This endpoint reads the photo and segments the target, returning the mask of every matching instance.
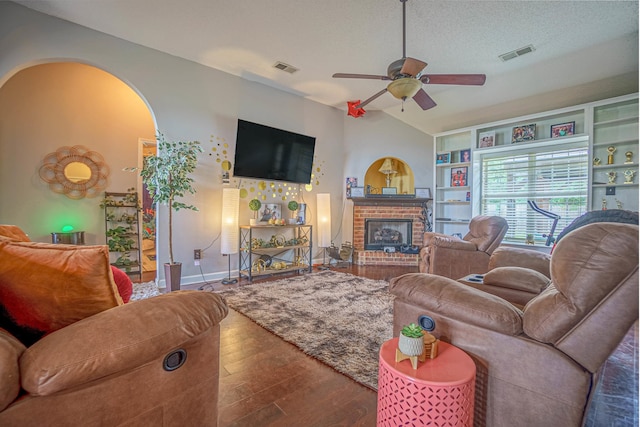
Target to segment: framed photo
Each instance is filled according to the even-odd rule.
[[[564,123],[553,125],[551,126],[551,130],[550,134],[551,138],[557,138],[572,135],[574,135],[575,131],[575,121]]]
[[[357,187],[357,177],[347,177],[346,180],[346,196],[348,198],[352,198],[351,191],[353,187]]]
[[[431,192],[430,188],[415,188],[415,194],[416,198],[425,198],[430,199],[431,197]]]
[[[449,152],[440,152],[436,154],[436,164],[450,164],[451,162],[451,153]]]
[[[460,162],[463,163],[469,163],[471,160],[471,151],[470,149],[460,150]]]
[[[365,197],[364,187],[353,187],[349,190],[351,190],[350,195],[351,198],[358,198]]]
[[[261,222],[267,222],[271,219],[282,219],[281,212],[281,208],[280,204],[263,204],[259,212],[260,212],[259,216]]]
[[[381,194],[386,195],[396,195],[397,193],[397,188],[395,187],[382,187],[382,191]]]
[[[451,169],[451,180],[450,187],[458,187],[467,186],[467,179],[468,167],[457,167]]]
[[[491,131],[487,132],[481,132],[479,135],[478,148],[482,148],[493,147],[495,144],[495,131]]]
[[[512,143],[517,143],[527,141],[531,141],[535,139],[535,135],[536,125],[531,123],[530,125],[518,126],[514,127],[512,133]]]

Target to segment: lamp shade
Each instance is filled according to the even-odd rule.
[[[239,246],[239,226],[238,222],[239,214],[239,208],[240,190],[236,188],[223,188],[222,203],[221,240],[221,253],[226,254],[234,254],[238,252]]]
[[[422,82],[416,78],[410,77],[400,78],[392,82],[387,86],[387,90],[395,97],[399,99],[403,99],[414,96],[422,86]]]
[[[378,171],[384,174],[390,174],[397,173],[393,165],[393,161],[389,158],[386,158],[381,166]]]
[[[318,231],[317,235],[318,241],[318,246],[321,247],[326,248],[331,246],[331,215],[330,194],[326,193],[317,194],[317,213]]]

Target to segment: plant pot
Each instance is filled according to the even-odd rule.
[[[175,291],[180,290],[181,276],[181,263],[177,263],[171,264],[166,262],[164,265],[166,288],[167,291]]]
[[[424,342],[423,337],[417,338],[407,337],[402,334],[399,335],[398,347],[400,351],[404,354],[408,356],[418,356],[422,354],[424,350]]]
[[[258,224],[258,220],[255,218],[251,218],[250,221],[250,225],[253,226],[257,225]]]

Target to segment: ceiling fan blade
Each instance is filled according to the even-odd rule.
[[[375,94],[369,98],[362,102],[354,108],[361,108],[363,107],[380,96],[387,92],[387,88],[384,88],[384,89]]]
[[[368,79],[387,80],[391,80],[388,76],[380,75],[358,74],[340,73],[336,73],[331,77],[336,78],[353,78]]]
[[[437,105],[435,101],[421,88],[413,97],[416,103],[424,110],[426,110],[434,107]]]
[[[421,75],[420,80],[425,84],[440,84],[463,85],[483,85],[486,80],[486,75],[482,74],[434,74],[430,75]]]
[[[405,60],[400,73],[410,75],[414,77],[424,69],[427,65],[427,63],[421,61],[413,58],[408,57]]]

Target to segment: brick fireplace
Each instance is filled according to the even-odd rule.
[[[393,239],[398,239],[397,235],[408,229],[398,225],[405,221],[410,221],[410,236],[405,236],[402,243],[406,245],[409,237],[412,245],[422,247],[424,224],[420,219],[423,212],[423,205],[431,199],[413,198],[400,198],[353,198],[353,243],[354,249],[353,262],[358,265],[395,265],[418,266],[418,255],[401,253],[399,249],[400,244],[394,244]],[[379,229],[383,228],[387,230],[382,247],[369,244],[366,247],[376,247],[371,250],[365,250],[365,244],[368,240],[365,234],[367,220],[372,221]],[[399,248],[394,252],[385,252],[383,248],[391,246]],[[373,231],[369,230],[370,236]]]

